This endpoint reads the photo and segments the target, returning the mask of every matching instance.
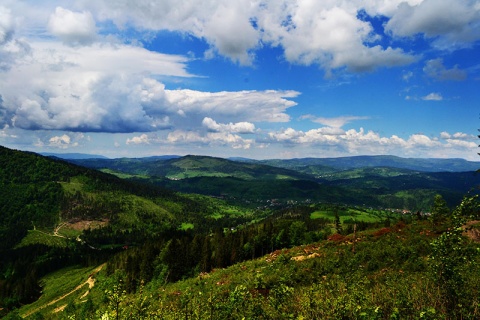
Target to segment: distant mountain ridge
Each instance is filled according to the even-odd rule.
[[[261,163],[289,168],[297,167],[316,166],[322,166],[334,168],[338,170],[346,170],[367,167],[387,167],[427,172],[457,172],[476,171],[480,169],[480,162],[476,162],[458,158],[404,158],[396,156],[383,155],[377,156],[360,156],[329,158],[307,158],[285,159],[260,160]]]
[[[302,172],[306,172],[305,168],[312,166],[328,171],[337,171],[355,169],[369,167],[386,167],[426,172],[459,172],[476,171],[480,169],[480,161],[470,161],[459,158],[405,158],[391,155],[359,156],[317,158],[268,159],[261,160],[239,157],[222,158],[218,157],[189,155],[185,156],[175,155],[167,155],[143,157],[127,157],[111,159],[101,155],[96,155],[77,153],[40,153],[46,156],[53,156],[67,160],[87,160],[87,164],[79,161],[79,164],[97,168],[104,166],[107,162],[109,167],[114,163],[123,163],[138,164],[147,162],[164,161],[180,159],[186,157],[205,157],[211,159],[221,159],[234,162],[243,163],[254,163],[283,168]],[[108,160],[105,164],[102,160]]]
[[[48,157],[54,157],[67,160],[72,159],[97,159],[95,158],[102,159],[109,159],[109,158],[102,155],[91,154],[79,153],[54,153],[42,152],[44,153],[39,153],[40,155]]]

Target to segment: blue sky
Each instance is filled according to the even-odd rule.
[[[73,152],[99,154],[109,157],[135,157],[170,154],[194,154],[226,157],[273,158],[324,157],[389,154],[405,157],[463,158],[478,161],[478,130],[480,122],[480,0],[375,0],[341,1],[240,0],[126,1],[117,0],[41,1],[0,0],[0,144],[11,148],[40,152]]]

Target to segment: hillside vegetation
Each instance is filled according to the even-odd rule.
[[[430,173],[384,167],[334,170],[322,178],[310,176],[292,170],[206,157],[127,159],[86,159],[110,174],[29,153],[0,148],[0,207],[2,211],[0,229],[0,315],[6,319],[383,319],[477,319],[480,315],[480,235],[480,206],[477,194],[467,192],[476,182],[471,173]],[[174,177],[152,175],[153,168],[178,174]],[[189,194],[171,191],[163,186],[172,186]],[[194,177],[179,176],[189,171]],[[385,202],[399,206],[384,207]],[[411,210],[420,206],[429,210]]]
[[[22,308],[12,315],[45,317],[51,319],[96,319],[101,318],[130,319],[378,319],[477,319],[480,315],[479,243],[463,235],[463,228],[451,228],[463,223],[465,218],[478,217],[478,203],[475,198],[466,198],[455,211],[427,220],[401,220],[388,226],[381,227],[372,225],[364,231],[334,233],[321,241],[300,237],[298,243],[286,242],[283,249],[270,250],[254,259],[241,262],[226,268],[213,268],[208,271],[197,270],[193,274],[171,279],[170,274],[183,271],[192,252],[204,255],[204,249],[195,251],[195,240],[189,244],[181,239],[172,239],[162,250],[149,254],[153,247],[122,252],[103,269],[92,276],[91,269],[66,270],[43,280],[45,295],[39,302]],[[218,258],[219,244],[232,245],[227,234],[220,239],[215,234],[208,242],[217,246],[209,255],[214,260]],[[270,221],[273,225],[285,223],[291,225],[295,215],[285,213]],[[268,228],[261,237],[266,224],[256,226],[256,238],[268,238]],[[152,278],[146,278],[141,268],[149,265],[154,268]],[[168,256],[179,250],[189,253],[184,256]],[[91,276],[96,286],[89,287],[85,285]],[[67,286],[59,290],[60,280]],[[132,270],[137,270],[138,274],[132,278]],[[54,288],[61,291],[51,296]],[[289,235],[299,234],[290,229]],[[132,280],[137,284],[132,288]]]
[[[90,265],[107,259],[118,250],[127,245],[139,245],[150,239],[168,236],[175,233],[183,223],[190,223],[198,229],[215,227],[228,227],[248,220],[247,216],[253,214],[247,210],[237,209],[232,219],[220,219],[214,216],[224,206],[220,200],[186,197],[162,188],[129,182],[111,175],[77,166],[55,159],[46,158],[32,153],[22,152],[0,147],[0,254],[1,258],[0,271],[0,305],[7,307],[30,302],[36,299],[40,293],[39,280],[43,275],[62,267],[74,264]]]

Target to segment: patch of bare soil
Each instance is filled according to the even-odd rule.
[[[298,261],[296,262],[303,261],[309,259],[310,259],[322,256],[318,253],[313,253],[309,255],[303,255],[292,257],[291,260]]]
[[[476,242],[480,242],[480,221],[476,220],[475,220],[467,222],[463,227],[462,227],[464,231],[463,230],[463,235],[466,236],[472,240]]]
[[[105,226],[109,223],[109,219],[104,219],[100,220],[72,220],[66,223],[65,222],[65,227],[68,228],[76,230],[81,231],[88,229],[93,229],[100,228]]]
[[[303,252],[300,252],[300,254],[291,258],[291,260],[299,262],[302,261],[322,256],[323,255],[318,252],[320,248],[314,245],[308,245],[303,247]]]

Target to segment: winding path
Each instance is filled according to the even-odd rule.
[[[35,309],[26,314],[25,314],[21,317],[25,318],[49,306],[53,305],[79,290],[87,284],[88,284],[89,288],[89,290],[93,288],[95,281],[94,277],[105,265],[106,264],[102,264],[93,271],[85,282],[79,285],[71,291],[54,300]],[[55,312],[58,312],[64,309],[62,307],[55,309]],[[88,295],[89,291],[87,291],[81,298],[87,297],[85,296]]]

